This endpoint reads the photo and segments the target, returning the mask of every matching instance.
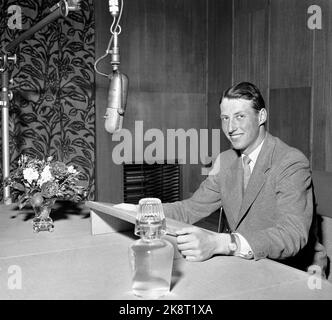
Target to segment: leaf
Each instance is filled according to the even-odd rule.
[[[29,124],[35,122],[37,122],[37,119],[36,114],[31,113],[27,113],[25,114],[21,114],[20,119],[21,122],[25,124]]]
[[[71,62],[72,64],[73,65],[77,67],[83,67],[85,66],[85,62],[84,61],[81,57],[77,57],[71,60],[73,61]]]
[[[73,52],[78,52],[83,50],[84,49],[83,46],[82,42],[78,42],[74,41],[72,42],[70,42],[67,46],[68,49]]]
[[[31,84],[31,80],[25,79],[27,80],[24,80],[20,82],[19,81],[19,86],[20,90],[28,91],[32,91],[37,92],[40,90],[32,83]]]
[[[23,46],[23,48],[21,50],[21,54],[27,54],[25,55],[33,57],[35,58],[39,58],[39,54],[37,50],[33,49],[35,48],[31,46]]]
[[[33,139],[36,137],[36,133],[33,129],[29,128],[31,129],[24,130],[22,134],[22,136],[26,138]]]
[[[74,37],[75,33],[75,29],[71,27],[71,29],[70,27],[67,33],[68,36],[73,37]]]
[[[69,115],[74,117],[75,116],[77,115],[78,110],[75,108],[71,108],[69,112]]]
[[[85,123],[81,121],[73,121],[69,126],[69,128],[74,129],[76,131],[80,131],[85,129]]]
[[[90,76],[88,72],[87,72],[83,69],[80,70],[80,71],[85,79],[88,80],[90,80]],[[90,89],[90,84],[89,87]]]
[[[90,160],[91,162],[92,158],[90,152],[89,152],[85,149],[83,149],[82,152],[86,158]]]
[[[39,59],[33,58],[32,57],[31,61],[34,66],[39,70],[42,71],[43,69],[43,67]]]
[[[44,149],[42,145],[42,144],[37,141],[32,141],[33,144],[38,151],[42,154],[44,154]]]
[[[79,132],[78,132],[74,130],[68,129],[69,132],[73,135],[79,135]]]
[[[83,168],[91,168],[91,165],[89,161],[85,158],[81,156],[74,156],[76,157],[72,158],[71,162],[80,166]]]
[[[54,145],[55,145],[57,149],[61,149],[61,145],[59,141],[57,140],[54,141]]]
[[[27,8],[37,10],[38,5],[36,5],[36,1],[30,0],[26,0],[21,4],[20,2],[20,6],[24,8]]]
[[[93,33],[89,33],[86,37],[86,41],[89,42],[93,40],[94,38],[94,37]]]
[[[82,78],[83,77],[78,76],[74,76],[71,80],[71,82],[75,84],[79,87],[89,89],[91,89],[91,85],[90,81],[87,81]],[[89,78],[89,75],[88,76]]]
[[[36,129],[39,131],[43,130],[44,128],[45,130],[44,126],[40,125],[39,125],[35,127],[37,128]]]
[[[55,42],[60,40],[60,36],[59,31],[58,33],[55,29],[54,33],[53,31],[51,35],[48,40],[52,45],[54,42]]]
[[[41,159],[43,158],[43,154],[38,153],[34,148],[30,147],[28,148],[23,149],[21,153],[31,157],[32,158],[37,158]]]
[[[16,182],[15,184],[14,182],[12,187],[20,191],[24,192],[25,190],[25,188],[23,184],[19,183]]]
[[[74,100],[77,101],[85,102],[86,101],[86,97],[82,94],[77,92],[72,91],[74,92],[69,93],[69,97]]]
[[[69,93],[70,91],[77,90],[77,86],[69,84],[69,85],[66,86],[62,88],[62,91],[66,93]]]
[[[71,12],[69,15],[70,19],[72,19],[72,20],[80,23],[84,23],[84,19],[81,13],[77,12]]]
[[[42,80],[44,79],[43,75],[35,68],[33,66],[29,65],[25,65],[21,68],[21,72],[27,73],[28,74],[34,78],[36,78]]]
[[[72,145],[77,147],[87,149],[91,149],[88,143],[82,138],[77,138],[72,141]]]
[[[25,207],[29,200],[30,199],[26,196],[24,195],[20,197],[19,196],[18,202],[19,200],[18,206],[19,204],[19,209],[21,210]]]

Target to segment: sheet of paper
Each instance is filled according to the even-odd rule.
[[[114,205],[115,208],[119,208],[121,209],[133,211],[137,211],[138,205],[127,203],[122,203]]]

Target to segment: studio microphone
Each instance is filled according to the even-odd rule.
[[[118,42],[118,34],[114,32],[113,39],[113,46],[111,52],[111,62],[113,71],[109,76],[108,74],[109,82],[108,97],[106,113],[104,117],[105,119],[105,130],[112,134],[117,132],[122,129],[124,113],[125,113],[127,99],[128,89],[128,78],[125,74],[121,73],[118,69],[120,62],[120,58]]]
[[[108,99],[106,113],[104,117],[105,119],[105,127],[106,131],[112,134],[122,129],[123,121],[126,105],[128,89],[128,77],[116,70],[111,74],[109,75],[110,83],[109,81]]]
[[[109,0],[109,11],[113,18],[113,22],[110,30],[112,34],[105,54],[101,57],[97,59],[94,65],[95,71],[99,74],[108,78],[109,80],[108,95],[105,117],[105,130],[112,134],[117,132],[122,129],[124,115],[126,107],[128,91],[128,83],[129,81],[127,76],[119,71],[120,59],[120,52],[118,42],[118,36],[121,32],[121,26],[118,24],[121,18],[123,6],[123,0],[121,0],[121,6],[119,6],[119,0]],[[112,71],[110,74],[106,74],[99,71],[97,67],[98,62],[110,55],[111,59]]]

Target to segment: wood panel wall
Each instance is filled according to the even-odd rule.
[[[122,31],[119,37],[121,60],[120,70],[129,76],[129,90],[126,114],[124,120],[124,127],[131,132],[133,139],[133,158],[143,152],[151,142],[145,140],[143,148],[134,149],[135,135],[135,121],[143,121],[144,132],[152,128],[161,130],[166,138],[167,129],[174,129],[207,128],[207,12],[207,4],[205,0],[129,0],[124,2],[123,16],[120,22]],[[103,117],[106,105],[108,80],[98,75],[96,79],[97,141],[96,173],[97,179],[97,200],[102,201],[108,201],[119,202],[123,201],[122,178],[122,166],[114,163],[111,156],[118,142],[112,141],[112,136],[104,130],[104,121]],[[105,52],[110,34],[109,30],[112,20],[108,10],[108,1],[96,1],[96,57],[101,56]],[[201,165],[189,164],[190,145],[188,140],[186,151],[186,162],[182,167],[183,179],[183,196],[186,197],[194,191],[202,180],[200,173]],[[110,70],[109,65],[105,63],[99,67]]]
[[[312,169],[332,171],[332,114],[331,101],[332,89],[331,80],[332,52],[332,3],[328,0],[313,1],[301,0],[233,0],[233,63],[233,83],[247,80],[256,83],[262,90],[269,113],[269,120],[268,127],[271,133],[277,135],[287,143],[302,150],[311,161]],[[313,4],[318,5],[322,8],[322,29],[310,30],[307,25],[307,21],[312,14],[308,14],[308,7]]]
[[[208,50],[207,54],[208,58],[208,83],[207,87],[208,91],[207,115],[208,121],[208,126],[209,130],[221,128],[219,102],[222,92],[232,84],[232,20],[233,10],[232,1],[209,0],[207,1],[208,9]],[[220,135],[220,149],[223,150],[229,148],[229,143],[222,133]],[[210,143],[209,147],[212,155],[212,144]]]
[[[223,90],[240,81],[251,81],[259,86],[265,99],[269,115],[268,127],[271,133],[279,136],[286,142],[303,151],[311,161],[313,169],[332,171],[332,83],[332,37],[332,3],[328,0],[317,0],[313,3],[322,7],[322,30],[311,30],[306,26],[309,15],[307,9],[313,2],[306,0],[126,0],[121,23],[122,31],[120,36],[121,64],[120,69],[129,76],[130,82],[126,116],[124,126],[134,134],[135,120],[143,120],[144,130],[157,127],[165,134],[167,129],[220,128],[218,101]],[[98,201],[122,201],[122,168],[112,162],[112,152],[116,144],[104,129],[104,116],[106,104],[108,80],[97,75],[96,79],[97,141],[96,172]],[[110,36],[109,30],[111,20],[106,1],[95,1],[96,25],[96,58],[104,53]],[[193,192],[204,178],[200,174],[201,166],[186,164],[183,168],[183,192],[184,199]],[[229,144],[221,134],[221,150],[228,148]],[[110,71],[109,62],[100,65]]]
[[[313,63],[313,78],[312,93],[313,97],[312,114],[312,163],[314,168],[318,170],[323,170],[332,172],[332,36],[332,2],[327,0],[320,0],[314,2],[321,7],[323,17],[322,24],[322,30],[314,30]]]

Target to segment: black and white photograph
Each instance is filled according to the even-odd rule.
[[[201,319],[224,316],[222,303],[242,302],[228,305],[233,310],[257,309],[254,305],[245,305],[243,301],[324,301],[332,299],[332,0],[0,0],[0,127],[0,301],[112,300],[115,304],[108,312],[124,320],[132,317],[157,318],[190,317]],[[37,316],[47,313],[34,309]]]

